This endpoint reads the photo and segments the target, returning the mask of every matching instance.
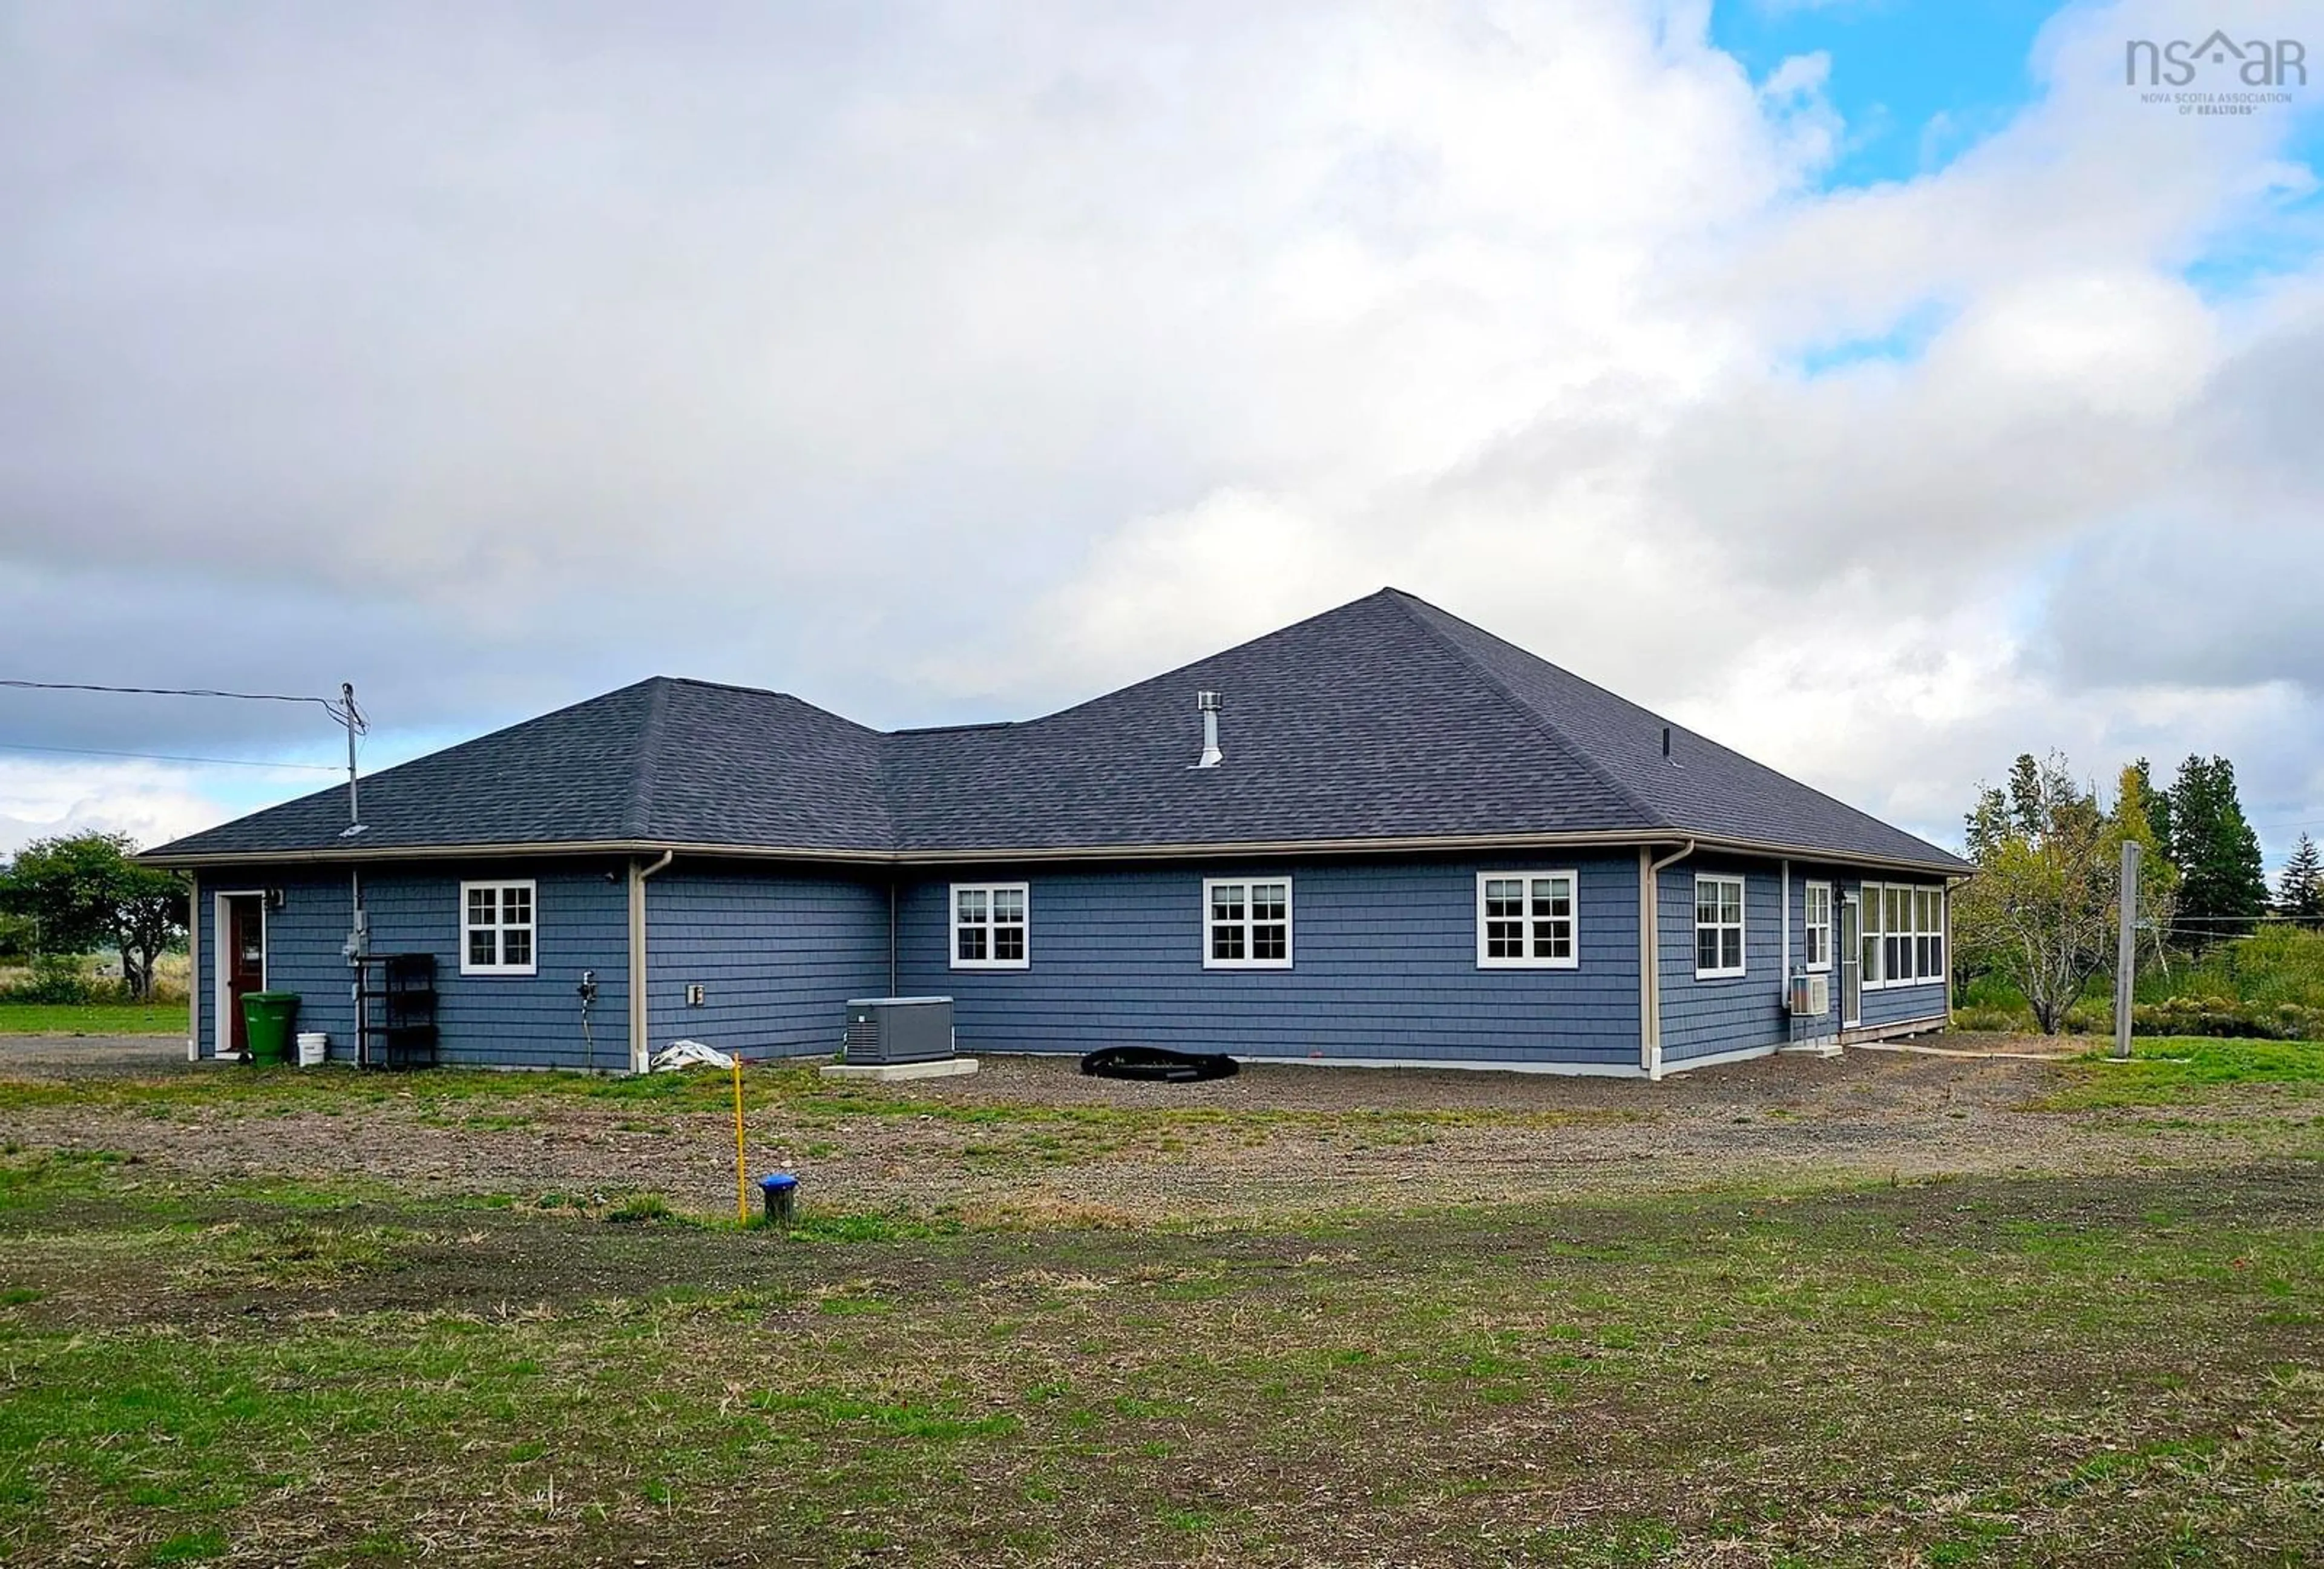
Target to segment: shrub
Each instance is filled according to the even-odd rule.
[[[126,989],[119,983],[89,976],[79,958],[58,955],[41,956],[30,976],[0,991],[0,1001],[59,1006],[82,1006],[126,1001]]]
[[[2272,1006],[2288,1003],[2309,1009],[2324,1008],[2324,934],[2279,924],[2217,946],[2194,964],[2174,969],[2170,974],[2151,974],[2142,978],[2140,1000],[2158,1003],[2180,997],[2223,998]]]
[[[2218,995],[2185,995],[2133,1006],[2133,1034],[2171,1036],[2191,1036],[2304,1040],[2324,1039],[2324,1010],[2292,1002],[2266,1003]]]

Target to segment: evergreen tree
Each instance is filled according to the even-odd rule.
[[[1981,864],[1988,861],[1997,848],[2013,832],[2013,819],[2002,790],[1994,787],[1980,787],[1975,806],[1965,816],[1965,838],[1968,858]]]
[[[2166,854],[2173,842],[2170,793],[2154,786],[2148,761],[2142,757],[2132,765],[2130,772],[2135,778],[2136,796],[2157,844],[2163,847]],[[2126,789],[2131,782],[2126,780]]]
[[[2046,787],[2054,782],[2052,776],[2062,771],[2062,760],[2052,754],[2051,769],[2046,770],[2029,753],[2021,753],[2012,766],[2007,788],[2009,816],[2015,831],[2029,837],[2040,835],[2048,826],[2050,802]]]
[[[2181,765],[2169,795],[2170,853],[2181,875],[2179,900],[2179,940],[2195,946],[2248,932],[2255,918],[2265,912],[2269,900],[2260,846],[2239,805],[2232,764],[2225,758],[2190,756]]]
[[[2324,928],[2324,860],[2310,835],[2303,831],[2280,875],[2276,902],[2276,912],[2310,928]]]

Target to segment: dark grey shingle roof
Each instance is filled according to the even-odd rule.
[[[1667,826],[1711,836],[1840,851],[1854,854],[1942,864],[1964,872],[1967,864],[1937,847],[1639,706],[1421,600],[1398,594],[1409,612],[1502,685],[1512,697],[1604,769],[1612,780]],[[1666,724],[1673,733],[1672,757],[1664,760],[1660,735]]]
[[[432,846],[664,842],[885,852],[892,837],[880,781],[879,734],[786,695],[669,678],[654,678],[395,767],[361,783],[364,833],[351,844],[367,852]],[[346,792],[343,785],[161,846],[150,854],[180,857],[329,850],[348,846]]]
[[[364,850],[517,844],[654,843],[888,854],[1591,833],[1711,836],[1956,870],[1945,853],[1680,727],[1666,763],[1658,717],[1407,595],[1386,590],[1178,669],[1034,721],[881,734],[785,695],[659,677],[384,771],[364,784]],[[153,851],[171,858],[334,850],[346,818],[342,788],[254,815]],[[1199,771],[1194,692],[1222,691],[1225,765]]]
[[[1377,595],[1193,664],[1038,720],[1009,725],[897,734],[889,739],[888,785],[904,849],[1060,847],[1078,844],[1234,843],[1598,830],[1650,826],[1644,810],[1443,647],[1393,595]],[[1200,688],[1222,691],[1224,766],[1195,770],[1200,734],[1194,697]]]

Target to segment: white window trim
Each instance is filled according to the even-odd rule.
[[[459,937],[460,974],[464,976],[528,977],[537,975],[540,952],[540,909],[536,880],[522,879],[489,879],[462,881],[459,886]],[[498,919],[502,890],[515,888],[526,889],[532,919],[528,929],[531,937],[530,962],[521,965],[502,964],[480,964],[472,961],[468,939],[472,931],[485,928],[471,926],[468,919],[469,891],[487,888],[494,891],[495,923],[495,955],[503,950],[497,934],[503,929]]]
[[[1862,984],[1866,991],[1932,986],[1946,983],[1950,960],[1948,934],[1945,930],[1946,902],[1943,885],[1867,882],[1861,884],[1865,911],[1879,910],[1878,919],[1883,923],[1877,931],[1861,928],[1861,938],[1871,939],[1878,959],[1879,979],[1868,973]],[[1902,937],[1915,974],[1894,978],[1886,974],[1886,938]],[[1894,932],[1886,928],[1885,892],[1892,889],[1902,891],[1909,925]],[[1937,974],[1919,974],[1919,938],[1938,937]],[[1919,909],[1923,894],[1934,894],[1936,926],[1932,929],[1919,926]]]
[[[1200,936],[1203,968],[1228,970],[1288,970],[1294,967],[1296,950],[1296,891],[1292,877],[1273,875],[1204,878],[1202,886]],[[1285,956],[1279,959],[1250,958],[1250,904],[1248,891],[1251,886],[1280,884],[1285,889]],[[1240,959],[1220,959],[1213,957],[1213,891],[1223,885],[1246,889],[1243,919],[1246,957]]]
[[[1579,967],[1580,940],[1578,872],[1569,869],[1527,871],[1512,869],[1481,872],[1476,877],[1475,926],[1476,964],[1479,969],[1575,969]],[[1526,884],[1526,913],[1520,918],[1524,931],[1524,954],[1517,957],[1489,957],[1487,941],[1486,890],[1489,881],[1519,880]],[[1565,879],[1572,912],[1566,918],[1572,936],[1570,955],[1563,958],[1532,956],[1536,918],[1531,913],[1532,882],[1536,880]],[[1537,918],[1545,924],[1554,918]]]
[[[1029,884],[1022,882],[997,883],[951,883],[947,896],[947,942],[951,968],[954,970],[1025,970],[1030,967],[1030,909]],[[982,892],[987,896],[988,955],[998,946],[991,939],[995,928],[990,917],[991,895],[1012,891],[1021,896],[1024,913],[1023,928],[1025,935],[1024,957],[1017,959],[963,959],[959,954],[959,896],[964,892]]]
[[[1694,974],[1697,981],[1735,979],[1748,975],[1748,878],[1742,874],[1697,873],[1694,880],[1694,904],[1690,937],[1693,946],[1696,967]],[[1703,928],[1701,918],[1701,885],[1705,882],[1731,883],[1738,887],[1738,920],[1733,928],[1738,933],[1738,964],[1733,967],[1705,969],[1700,966],[1700,934]],[[1713,928],[1722,931],[1729,928],[1721,921]]]
[[[1821,932],[1823,958],[1820,961],[1807,961],[1803,966],[1808,973],[1830,973],[1833,967],[1833,944],[1836,928],[1833,885],[1830,881],[1811,881],[1804,884],[1803,899],[1803,933]],[[1814,919],[1812,894],[1821,890],[1824,899],[1824,918],[1820,922]]]

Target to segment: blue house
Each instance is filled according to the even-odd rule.
[[[1076,1052],[1119,1043],[1225,1051],[1248,1058],[1517,1068],[1646,1076],[1782,1050],[1941,1029],[1948,1019],[1948,886],[1969,870],[1958,858],[1655,715],[1403,592],[1386,590],[1170,673],[1033,721],[878,733],[784,694],[659,677],[430,755],[363,781],[357,828],[344,789],[327,790],[158,848],[145,858],[194,877],[192,1052],[234,1056],[242,1043],[238,995],[257,986],[300,994],[301,1029],[327,1031],[335,1057],[355,1053],[359,980],[376,1011],[389,954],[419,955],[434,1058],[456,1064],[635,1069],[671,1040],[691,1038],[752,1057],[833,1051],[849,997],[949,994],[964,1052]]]

